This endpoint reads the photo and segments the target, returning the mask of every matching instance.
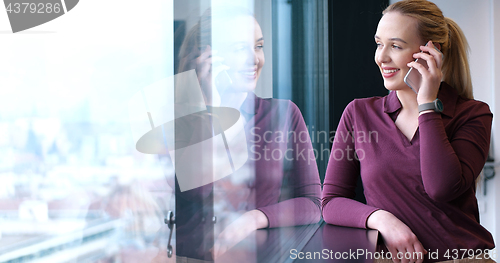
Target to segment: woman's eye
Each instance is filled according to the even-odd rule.
[[[257,45],[256,48],[258,50],[263,49],[264,46],[262,45]]]
[[[240,52],[245,50],[246,48],[246,46],[244,45],[234,45],[233,48],[234,51]]]
[[[396,45],[393,45],[393,48],[397,49],[401,49],[401,47]]]
[[[383,47],[382,46],[382,44],[380,43],[376,43],[377,48]]]

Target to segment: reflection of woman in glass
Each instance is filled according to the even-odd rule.
[[[180,72],[195,69],[208,106],[223,106],[238,109],[242,116],[246,138],[241,144],[247,144],[248,160],[244,166],[229,176],[206,186],[184,192],[177,197],[185,200],[187,206],[192,195],[205,194],[214,188],[214,212],[217,217],[216,230],[216,241],[214,249],[215,256],[219,255],[253,231],[261,228],[299,225],[317,223],[320,219],[320,182],[317,167],[307,129],[302,116],[296,105],[289,101],[285,100],[259,98],[253,93],[264,64],[264,40],[260,26],[251,14],[238,8],[224,8],[220,10],[208,10],[188,33],[180,52]],[[191,218],[196,218],[199,210],[195,210]],[[176,214],[188,211],[180,211],[178,206]],[[177,231],[189,231],[184,228]]]
[[[427,260],[449,260],[457,257],[453,250],[467,249],[467,254],[460,253],[458,258],[474,255],[494,247],[492,235],[479,224],[478,206],[475,196],[475,182],[484,165],[488,153],[492,115],[487,104],[472,99],[472,88],[467,58],[467,42],[458,25],[450,19],[444,17],[440,9],[433,3],[421,0],[406,0],[389,5],[379,23],[375,37],[376,44],[375,61],[379,67],[386,87],[390,92],[388,96],[354,100],[346,107],[336,133],[351,136],[346,141],[339,137],[335,139],[325,179],[323,193],[323,216],[327,223],[345,226],[377,229],[382,236],[386,247],[391,252],[394,262],[422,262],[422,256]],[[404,83],[404,77],[411,67],[420,73],[422,80],[417,94]],[[356,178],[361,173],[367,205],[353,201]],[[356,158],[341,156],[349,148],[355,150]],[[410,259],[404,259],[407,252],[421,252]],[[416,59],[426,61],[428,68],[414,61]]]

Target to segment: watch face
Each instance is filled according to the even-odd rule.
[[[438,99],[436,99],[436,111],[438,112],[442,112],[444,108],[442,101]]]

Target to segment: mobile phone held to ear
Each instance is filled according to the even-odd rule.
[[[407,73],[404,78],[404,82],[416,93],[419,91],[422,79],[422,75],[418,72],[418,70],[411,67]],[[415,62],[419,63],[425,67],[428,70],[428,66],[426,61],[422,59],[416,59]],[[437,47],[433,47],[440,53],[441,53],[442,58],[440,59],[444,60],[444,56],[441,52]],[[429,45],[427,43],[425,46]]]
[[[411,67],[407,73],[404,78],[404,82],[416,93],[418,93],[422,80],[422,76],[418,71],[418,70]],[[428,66],[426,61],[422,59],[416,59],[415,62],[419,63],[425,67],[428,70]],[[429,45],[428,44],[427,42],[425,46]]]
[[[215,84],[218,88],[223,90],[227,88],[232,84],[232,80],[226,70],[221,70],[215,77]],[[223,65],[221,62],[218,61],[213,63],[212,67],[215,68],[219,67]],[[197,46],[200,53],[202,53],[205,48],[208,46],[206,45]]]
[[[218,88],[222,89],[226,89],[227,88],[232,84],[232,80],[226,70],[222,70],[215,78],[215,84]],[[214,63],[213,67],[217,67],[222,65],[223,64],[219,62],[215,62],[217,63]]]
[[[422,80],[422,76],[418,71],[418,70],[412,67],[407,73],[404,78],[404,82],[416,93],[418,93]],[[416,59],[415,62],[419,63],[425,67],[428,70],[428,66],[426,61],[422,59]]]

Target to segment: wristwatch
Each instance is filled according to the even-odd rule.
[[[433,102],[421,104],[419,105],[418,106],[419,113],[420,112],[428,110],[434,110],[434,111],[439,113],[443,111],[444,107],[442,102],[438,99],[435,99]]]

